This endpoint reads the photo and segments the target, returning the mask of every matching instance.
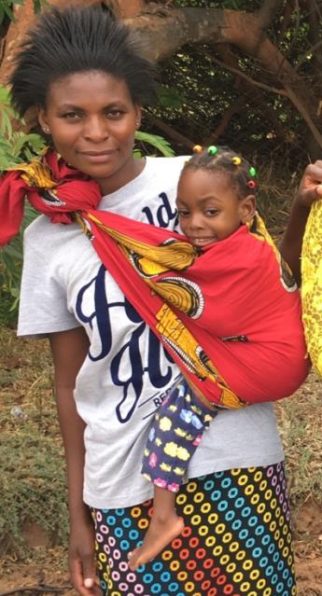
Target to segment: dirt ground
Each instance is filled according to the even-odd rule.
[[[0,596],[29,596],[57,594],[63,596],[76,596],[76,592],[71,588],[68,576],[66,550],[61,547],[53,548],[48,547],[48,538],[40,527],[34,524],[25,529],[25,537],[27,542],[33,549],[33,555],[23,563],[15,560],[11,555],[0,558]],[[293,511],[294,533],[294,541],[296,557],[296,568],[298,584],[298,596],[322,596],[322,507],[312,496],[308,496],[306,501]]]
[[[0,559],[0,596],[29,596],[57,594],[64,596],[76,596],[76,592],[71,589],[67,569],[66,552],[61,548],[48,548],[42,543],[46,542],[46,538],[36,526],[28,528],[28,540],[30,544],[34,543],[42,546],[35,546],[35,554],[31,560],[24,563],[16,562],[13,558],[7,557]],[[296,514],[294,521],[296,525],[295,534],[296,565],[298,584],[298,596],[322,596],[322,508],[310,498],[299,510]]]
[[[22,563],[11,556],[0,557],[0,596],[17,596],[24,595],[29,596],[57,594],[64,596],[75,596],[75,591],[71,589],[68,575],[66,553],[62,547],[52,548],[48,547],[48,538],[38,526],[33,525],[26,529],[26,537],[29,544],[34,550],[34,555]],[[322,596],[322,505],[318,503],[312,494],[308,494],[306,501],[297,509],[293,510],[297,578],[298,582],[298,596]],[[14,37],[19,37],[16,31]],[[321,457],[315,459],[321,462]]]
[[[283,401],[277,408],[279,425],[286,452],[289,486],[292,508],[298,589],[298,596],[322,596],[322,468],[321,464],[322,444],[322,381],[311,374],[307,381],[292,399]],[[53,412],[54,404],[50,405],[50,360],[46,345],[41,345],[37,342],[17,341],[13,330],[0,329],[0,368],[2,372],[0,387],[0,425],[4,431],[13,404],[21,406],[30,414],[30,418],[38,416],[40,411],[43,417],[42,430],[48,432],[55,438],[56,434]],[[66,548],[51,546],[50,539],[42,528],[33,522],[24,526],[22,530],[26,542],[31,549],[31,555],[24,558],[23,562],[12,555],[0,555],[0,596],[43,596],[53,594],[64,596],[76,596],[70,585],[67,568]],[[20,431],[13,425],[10,432],[16,433]]]

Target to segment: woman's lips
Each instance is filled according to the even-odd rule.
[[[103,163],[107,161],[112,157],[115,152],[114,150],[110,150],[106,151],[101,151],[97,152],[93,151],[85,151],[79,152],[83,158],[84,157],[87,160],[91,162],[98,163]]]

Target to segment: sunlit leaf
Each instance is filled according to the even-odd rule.
[[[157,150],[162,155],[167,157],[175,155],[175,153],[168,141],[161,136],[141,131],[137,131],[135,136],[137,140],[143,143],[147,143]]]

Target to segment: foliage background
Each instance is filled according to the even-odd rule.
[[[160,88],[158,105],[145,111],[143,125],[136,151],[140,153],[166,152],[170,149],[161,137],[166,138],[177,153],[189,153],[194,144],[222,143],[230,145],[247,156],[259,170],[259,203],[275,236],[280,236],[299,177],[305,164],[317,154],[302,116],[283,93],[275,92],[284,85],[257,61],[233,44],[215,44],[207,43],[187,43],[169,59],[160,61]],[[47,531],[50,544],[66,544],[67,514],[65,504],[65,482],[61,443],[56,419],[52,383],[52,370],[46,344],[15,339],[13,331],[7,328],[15,325],[22,252],[21,235],[10,246],[0,252],[0,422],[1,437],[0,452],[0,477],[3,483],[0,493],[0,549],[19,558],[27,558],[28,522],[40,524]],[[322,8],[319,0],[288,0],[271,3],[263,0],[176,0],[160,2],[156,3],[160,12],[176,7],[216,8],[255,13],[265,5],[276,5],[276,11],[265,32],[292,65],[308,92],[311,110],[319,120],[319,99],[322,71],[322,28],[313,24],[321,22]],[[313,377],[296,398],[279,407],[279,421],[288,456],[290,490],[295,516],[302,504],[310,500],[321,504],[322,474],[319,459],[322,449],[320,397],[322,385]],[[43,150],[43,141],[36,134],[17,124],[7,100],[7,92],[3,87],[0,91],[0,170]],[[0,38],[4,39],[10,27],[14,1],[3,0],[0,4]],[[34,214],[27,208],[25,226]],[[300,538],[302,546],[309,537],[304,535]],[[316,533],[317,550],[322,546]]]
[[[214,43],[210,38],[209,43],[193,43],[185,46],[170,59],[161,63],[161,81],[168,94],[164,96],[161,107],[152,112],[158,119],[184,134],[185,140],[178,141],[177,148],[188,147],[189,141],[205,144],[215,141],[229,145],[251,157],[260,164],[273,163],[279,173],[281,165],[286,176],[292,175],[321,153],[321,147],[314,146],[305,122],[283,91],[283,82],[265,68],[258,58],[248,55],[237,46],[229,43]],[[263,33],[291,65],[297,78],[294,82],[295,92],[301,93],[301,86],[305,88],[310,110],[317,115],[317,125],[321,130],[320,103],[320,94],[322,79],[322,28],[318,25],[322,19],[322,3],[318,0],[293,1],[235,0],[214,1],[208,0],[174,0],[171,5],[181,7],[215,8],[256,14],[265,6],[275,6],[273,18]]]

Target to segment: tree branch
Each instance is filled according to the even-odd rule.
[[[306,54],[308,53],[312,53],[314,56],[315,51],[322,48],[322,40],[320,40],[314,45],[307,48],[305,53],[300,60],[299,60],[294,68],[297,73],[305,62],[307,62],[308,59]]]
[[[206,42],[214,39],[220,43],[224,42],[223,28],[225,25],[224,10],[215,8],[172,8],[168,7],[166,14],[154,13],[147,13],[134,18],[124,20],[129,26],[134,28],[145,42],[147,55],[152,60],[157,62],[168,58],[178,51],[184,45],[190,43]]]
[[[291,101],[301,115],[303,119],[306,123],[313,136],[320,148],[322,148],[322,136],[317,128],[314,123],[311,117],[309,112],[304,104],[291,87],[285,84],[285,88],[288,96]],[[318,111],[318,105],[317,108]]]
[[[318,101],[313,88],[307,85],[306,81],[299,75],[279,49],[265,34],[265,28],[277,13],[283,0],[264,0],[260,10],[253,13],[242,11],[213,8],[200,8],[190,7],[172,8],[167,1],[165,10],[164,3],[159,2],[160,10],[152,14],[143,14],[127,19],[126,23],[138,32],[146,46],[146,53],[150,59],[159,61],[170,57],[186,44],[210,43],[215,44],[229,44],[236,47],[247,56],[255,58],[258,62],[284,89],[279,89],[254,80],[246,74],[229,66],[229,70],[252,85],[280,95],[287,95],[306,123],[319,147],[322,147],[322,138],[319,132],[316,112]],[[13,49],[22,31],[15,31],[13,23],[10,28],[13,37],[7,39],[5,54],[0,74],[0,80],[4,81],[4,74],[9,72],[12,63]],[[142,0],[131,0],[131,6],[141,7],[143,3],[148,8],[148,4]],[[121,9],[130,5],[129,0],[118,0]],[[27,6],[32,4],[31,0],[25,0],[24,11]],[[61,3],[66,0],[50,0],[51,3]],[[94,0],[83,0],[84,4]]]
[[[225,63],[214,57],[213,56],[212,60],[219,65],[229,71],[237,75],[252,85],[263,89],[270,92],[280,95],[288,96],[288,93],[284,89],[280,88],[276,88],[255,80],[250,77],[244,72]]]
[[[109,5],[115,6],[115,11],[117,15],[121,18],[129,18],[134,17],[143,12],[146,6],[144,0],[128,0],[125,2],[121,0],[106,0],[106,4]]]
[[[313,0],[307,0],[308,8],[308,17],[307,15],[309,26],[308,37],[313,47],[313,48],[308,49],[308,52],[312,52],[313,56],[313,63],[315,68],[315,72],[318,77],[320,76],[322,61],[320,34],[321,21],[322,17],[321,10],[317,3]],[[315,50],[319,49],[319,51]]]
[[[186,137],[174,129],[168,124],[159,119],[149,112],[145,112],[145,117],[151,124],[155,126],[164,133],[165,133],[167,137],[171,139],[175,142],[185,147],[191,152],[196,143],[190,139]]]
[[[239,97],[236,101],[232,103],[228,109],[223,114],[220,122],[217,126],[213,131],[207,138],[203,140],[203,144],[206,146],[219,140],[226,130],[232,118],[237,114],[241,112],[246,103],[246,96],[244,97]]]
[[[257,13],[259,25],[264,30],[268,28],[277,14],[281,9],[285,0],[265,0],[260,8]]]

